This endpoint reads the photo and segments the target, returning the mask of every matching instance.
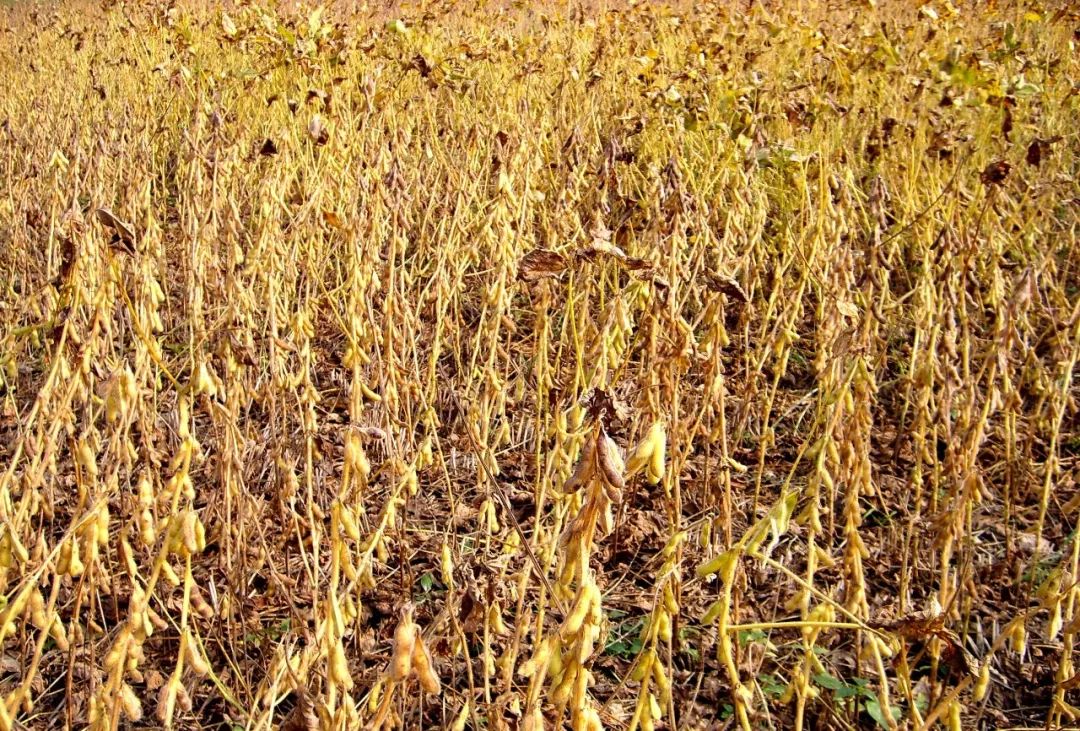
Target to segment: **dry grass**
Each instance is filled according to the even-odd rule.
[[[629,4],[358,7],[355,13],[136,3],[7,10],[0,46],[0,475],[0,728],[437,728],[707,729],[1066,725],[1077,720],[1075,644],[1080,627],[1077,359],[1080,346],[1078,15],[1065,7],[881,3],[853,10],[806,2],[780,9],[722,4],[681,11]]]

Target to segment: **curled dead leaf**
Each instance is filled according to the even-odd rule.
[[[409,65],[409,67],[417,71],[422,77],[427,78],[432,74],[434,68],[431,64],[423,55],[418,53],[413,58]]]
[[[577,250],[575,254],[578,258],[589,261],[595,261],[602,255],[610,256],[624,262],[629,258],[621,248],[605,240],[594,238],[591,243]]]
[[[325,127],[321,115],[315,114],[309,122],[308,131],[310,136],[316,145],[323,146],[329,141],[329,133]]]
[[[364,426],[358,428],[359,433],[368,438],[374,440],[385,441],[383,440],[389,439],[387,433],[381,428],[370,426]]]
[[[601,244],[610,243],[612,237],[612,233],[603,220],[598,210],[594,217],[593,223],[590,229],[589,234],[594,244]]]
[[[119,250],[129,254],[134,254],[135,233],[130,225],[117,217],[107,208],[97,208],[96,214],[99,221],[105,226],[113,231],[112,239],[109,244]]]
[[[929,640],[935,638],[942,643],[942,657],[952,669],[974,677],[978,675],[979,663],[964,647],[962,641],[957,633],[945,627],[945,614],[939,603],[933,601],[925,611],[912,613],[895,621],[885,622],[870,622],[867,626],[889,632],[909,640]]]
[[[1021,531],[1015,534],[1015,547],[1021,553],[1029,556],[1034,555],[1047,555],[1053,552],[1054,548],[1052,543],[1044,537],[1035,535],[1035,534]]]
[[[944,615],[939,604],[921,612],[915,612],[896,620],[887,622],[869,622],[867,626],[896,634],[907,639],[926,639],[944,630]]]
[[[227,13],[223,13],[221,18],[223,34],[230,40],[235,39],[238,33],[238,29],[231,17]]]
[[[1035,167],[1039,167],[1045,154],[1049,151],[1051,145],[1061,140],[1062,136],[1058,135],[1048,139],[1035,138],[1029,145],[1026,152],[1025,160],[1028,165]]]
[[[312,101],[316,101],[321,104],[323,109],[329,110],[331,102],[331,97],[325,90],[317,88],[313,88],[308,90],[305,100],[309,105]]]
[[[965,649],[959,636],[951,630],[944,629],[934,634],[944,645],[942,657],[954,671],[958,671],[973,678],[978,676],[979,668],[979,662]]]
[[[750,297],[736,279],[732,277],[713,272],[705,272],[706,286],[711,290],[723,294],[732,299],[738,300],[744,303],[750,303]]]
[[[595,262],[602,256],[611,257],[620,262],[625,269],[634,272],[646,272],[651,271],[653,267],[652,263],[644,259],[628,256],[622,248],[607,241],[594,239],[590,244],[577,250],[574,255],[583,261]]]
[[[281,731],[316,731],[320,728],[319,717],[310,695],[305,688],[301,687],[296,689],[297,700],[296,704],[284,721],[281,727]]]
[[[525,281],[535,281],[545,277],[556,276],[566,269],[568,265],[566,258],[554,251],[546,249],[537,249],[530,252],[523,257],[518,266],[518,277]]]
[[[980,181],[987,186],[997,186],[1002,184],[1006,179],[1011,169],[1010,164],[1004,160],[1000,160],[990,164],[984,169],[980,175]]]

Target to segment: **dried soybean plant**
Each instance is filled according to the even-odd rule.
[[[556,630],[543,634],[543,614],[537,616],[538,631],[542,633],[533,656],[519,668],[519,674],[530,679],[525,721],[529,728],[546,728],[543,711],[545,699],[554,705],[555,723],[559,723],[568,709],[572,728],[586,730],[604,728],[599,713],[588,693],[592,680],[591,664],[602,632],[602,594],[590,562],[596,544],[613,531],[615,511],[622,503],[627,479],[646,466],[649,480],[654,484],[664,476],[666,435],[662,423],[654,424],[626,463],[621,451],[604,426],[606,413],[605,394],[594,393],[592,397],[594,420],[575,468],[559,491],[571,500],[573,516],[558,539],[558,560],[554,590],[569,602],[567,613]],[[663,610],[658,613],[653,635],[670,637],[670,608],[675,603],[670,586],[665,586]],[[650,709],[658,703],[650,692],[642,695]],[[654,717],[646,711],[644,725],[648,725]],[[662,668],[657,667],[655,677],[664,678]]]
[[[1078,385],[1080,263],[1077,257],[1076,12],[1062,3],[871,3],[856,15],[825,3],[536,6],[425,1],[412,8],[137,2],[0,8],[0,313],[0,729],[43,726],[295,729],[545,727],[633,729],[710,727],[863,728],[1068,725],[1077,721]],[[604,415],[590,389],[627,406]]]
[[[592,427],[574,471],[561,488],[563,494],[571,497],[578,509],[559,538],[557,578],[553,589],[564,598],[570,599],[568,613],[556,631],[543,633],[542,612],[537,617],[537,628],[543,635],[537,642],[534,654],[519,670],[519,674],[530,679],[524,722],[532,729],[544,728],[543,703],[548,697],[555,707],[556,724],[560,722],[568,707],[574,729],[589,730],[603,728],[597,709],[587,694],[592,677],[589,666],[600,634],[602,614],[602,597],[590,561],[595,542],[612,531],[614,520],[614,507],[620,503],[625,485],[625,466],[618,448],[598,419]]]
[[[424,693],[439,694],[441,683],[435,669],[430,651],[425,643],[423,636],[413,617],[414,611],[410,603],[401,608],[399,621],[394,633],[391,659],[388,674],[388,681],[378,686],[381,692],[381,699],[370,723],[372,728],[396,727],[401,721],[394,718],[393,705],[395,694],[399,687],[415,676]]]

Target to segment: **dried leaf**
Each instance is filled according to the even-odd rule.
[[[1018,551],[1026,555],[1049,555],[1053,550],[1053,544],[1046,538],[1027,532],[1017,532],[1015,536],[1015,546]]]
[[[736,299],[744,303],[750,303],[750,298],[738,281],[731,277],[713,272],[705,272],[706,285],[710,290],[721,293],[733,299]]]
[[[311,88],[307,93],[305,102],[310,103],[314,100],[318,100],[324,109],[330,109],[330,95],[324,90],[316,88]]]
[[[265,156],[269,156],[278,155],[279,150],[274,140],[270,138],[266,138],[260,147],[259,154]]]
[[[433,71],[433,67],[423,55],[418,53],[413,58],[409,67],[415,69],[422,77],[426,78],[430,76]]]
[[[233,19],[226,13],[222,13],[222,28],[227,38],[233,39],[238,35],[238,30]]]
[[[1063,138],[1060,135],[1047,139],[1034,138],[1028,146],[1025,159],[1027,164],[1035,167],[1039,167],[1045,154],[1049,151],[1050,145],[1061,140]]]
[[[325,145],[329,139],[329,133],[326,129],[320,115],[316,114],[312,118],[309,123],[308,130],[309,134],[314,142],[320,146]]]
[[[1039,139],[1035,139],[1028,146],[1025,159],[1028,165],[1038,167],[1041,165],[1042,155],[1042,147]]]
[[[605,433],[611,430],[614,422],[627,422],[631,417],[633,412],[630,406],[623,400],[617,398],[603,388],[592,388],[581,398],[579,403],[586,408],[590,418],[600,423],[602,429]]]
[[[980,181],[987,186],[997,186],[1002,184],[1006,179],[1011,169],[1010,165],[1007,161],[999,160],[988,165],[983,171],[980,176]]]
[[[297,699],[296,704],[284,721],[281,727],[281,731],[319,731],[319,718],[312,700],[306,689],[301,687],[296,689]]]
[[[579,249],[575,252],[575,256],[580,259],[592,262],[596,261],[600,255],[607,255],[624,261],[628,257],[623,250],[607,241],[598,239],[594,239],[591,243]]]
[[[610,243],[612,236],[611,230],[607,227],[598,210],[594,217],[593,223],[590,229],[589,234],[594,245],[601,245]]]
[[[893,633],[908,639],[926,639],[944,630],[944,614],[941,610],[940,605],[935,605],[922,612],[916,612],[894,621],[888,622],[871,622],[867,624],[871,627]]]
[[[523,257],[518,266],[518,277],[525,281],[531,282],[545,277],[556,276],[566,269],[568,264],[564,256],[554,251],[546,249],[537,249],[530,252]]]
[[[959,637],[954,631],[943,629],[935,634],[945,646],[942,656],[953,670],[959,671],[973,678],[978,676],[979,663],[963,646]]]
[[[627,257],[623,262],[626,269],[633,271],[650,271],[653,267],[652,263],[644,259],[633,257]]]
[[[105,208],[97,208],[96,213],[99,221],[115,233],[109,243],[119,250],[129,254],[134,254],[135,233],[130,225],[116,217],[111,211]]]
[[[978,663],[964,647],[958,635],[944,626],[946,616],[937,600],[933,600],[927,609],[890,622],[868,622],[869,627],[890,632],[910,640],[928,640],[936,637],[944,646],[942,654],[943,658],[952,668],[974,677],[978,675]]]
[[[370,426],[364,426],[358,428],[359,433],[370,439],[375,440],[384,441],[388,439],[387,433],[381,428]]]

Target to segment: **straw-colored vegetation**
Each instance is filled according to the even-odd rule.
[[[1078,415],[1080,19],[1068,6],[880,2],[832,8],[812,2],[673,8],[560,4],[273,10],[249,4],[82,3],[5,9],[0,54],[0,728],[457,729],[967,728],[1080,722],[1076,645],[1080,626],[1080,419]]]

